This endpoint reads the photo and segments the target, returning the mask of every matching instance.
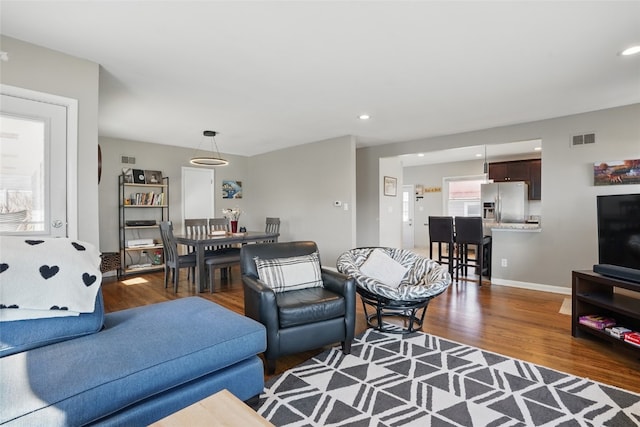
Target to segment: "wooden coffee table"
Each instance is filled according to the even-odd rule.
[[[273,427],[275,426],[263,418],[235,396],[225,389],[166,417],[152,424],[153,427],[179,427],[188,426],[192,427],[201,426],[240,427],[261,427],[268,426]]]

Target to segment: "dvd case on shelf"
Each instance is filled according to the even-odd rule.
[[[608,327],[617,325],[615,319],[601,315],[591,314],[593,315],[585,315],[579,317],[579,323],[596,329],[602,330]]]

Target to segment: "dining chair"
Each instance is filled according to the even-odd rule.
[[[227,218],[221,217],[223,218],[209,218],[208,220],[209,230],[212,231],[229,231],[229,222]]]
[[[196,235],[201,234],[207,234],[209,231],[209,223],[208,219],[204,218],[200,218],[196,219],[184,219],[185,227],[185,234],[194,234]]]
[[[456,259],[454,255],[455,246],[454,223],[453,217],[449,216],[429,216],[428,219],[429,241],[429,255],[430,259],[434,259],[433,254],[433,244],[437,243],[438,252],[437,254],[439,263],[444,264],[448,264],[448,270],[450,275],[453,276]],[[443,243],[447,245],[447,255],[443,255]]]
[[[196,264],[196,256],[194,252],[186,255],[179,255],[176,241],[175,240],[173,232],[173,224],[169,221],[164,221],[159,223],[160,232],[164,249],[165,268],[164,273],[164,285],[166,289],[169,281],[169,275],[172,274],[172,279],[174,286],[174,292],[177,293],[179,281],[179,274],[180,268],[195,268]]]
[[[236,251],[221,251],[205,258],[206,267],[207,267],[208,276],[210,292],[213,293],[215,288],[215,270],[220,268],[221,272],[220,274],[222,279],[228,276],[230,278],[232,266],[240,263],[240,249]]]
[[[204,218],[199,218],[195,219],[184,219],[185,233],[191,235],[204,235],[208,234],[209,230],[208,219]],[[188,274],[188,278],[194,277],[195,273],[195,267],[189,269]],[[188,253],[191,253],[195,251],[195,247],[189,245],[188,249]],[[208,251],[211,248],[207,248]]]
[[[272,217],[267,217],[266,220],[265,232],[268,233],[279,233],[280,223],[280,218]],[[273,238],[263,241],[266,243],[274,243],[278,241],[278,237],[276,236],[277,237]]]
[[[491,236],[484,236],[482,217],[455,217],[455,238],[457,249],[457,261],[455,278],[457,283],[459,279],[460,270],[464,270],[466,276],[469,267],[473,267],[478,277],[480,287],[482,283],[482,275],[491,278],[491,249],[492,241]],[[469,246],[475,246],[475,253],[474,258],[469,258]]]
[[[217,231],[222,231],[229,232],[230,228],[228,218],[223,217],[221,218],[209,218],[208,222],[210,232]],[[233,245],[221,245],[211,248],[211,249],[218,252],[237,257],[239,262],[240,249],[232,246]],[[226,275],[231,273],[231,266],[224,267],[220,267],[221,271],[222,277],[228,276]],[[212,279],[213,271],[210,274],[210,286],[213,286],[213,277]]]

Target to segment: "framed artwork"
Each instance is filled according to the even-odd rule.
[[[145,180],[147,184],[161,184],[162,182],[162,174],[160,171],[154,170],[145,170]]]
[[[397,178],[386,176],[384,176],[384,195],[387,196],[396,196],[397,194]]]
[[[242,198],[242,182],[240,181],[227,180],[223,180],[222,187],[222,194],[223,199],[238,199]]]
[[[640,184],[640,159],[633,159],[635,160],[630,160],[603,162],[598,162],[594,163],[594,186],[616,185]]]
[[[127,183],[132,183],[134,182],[133,175],[133,170],[130,168],[123,168],[122,171],[122,173],[124,177],[124,182]]]
[[[132,169],[133,175],[133,182],[137,184],[144,184],[146,183],[144,170],[136,169]]]

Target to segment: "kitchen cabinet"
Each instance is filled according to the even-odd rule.
[[[541,159],[534,159],[532,160],[524,160],[500,162],[494,162],[489,164],[489,178],[496,182],[523,181],[527,183],[529,188],[528,200],[541,200]]]
[[[541,159],[536,160],[530,160],[529,167],[530,182],[529,183],[529,200],[541,200]]]

